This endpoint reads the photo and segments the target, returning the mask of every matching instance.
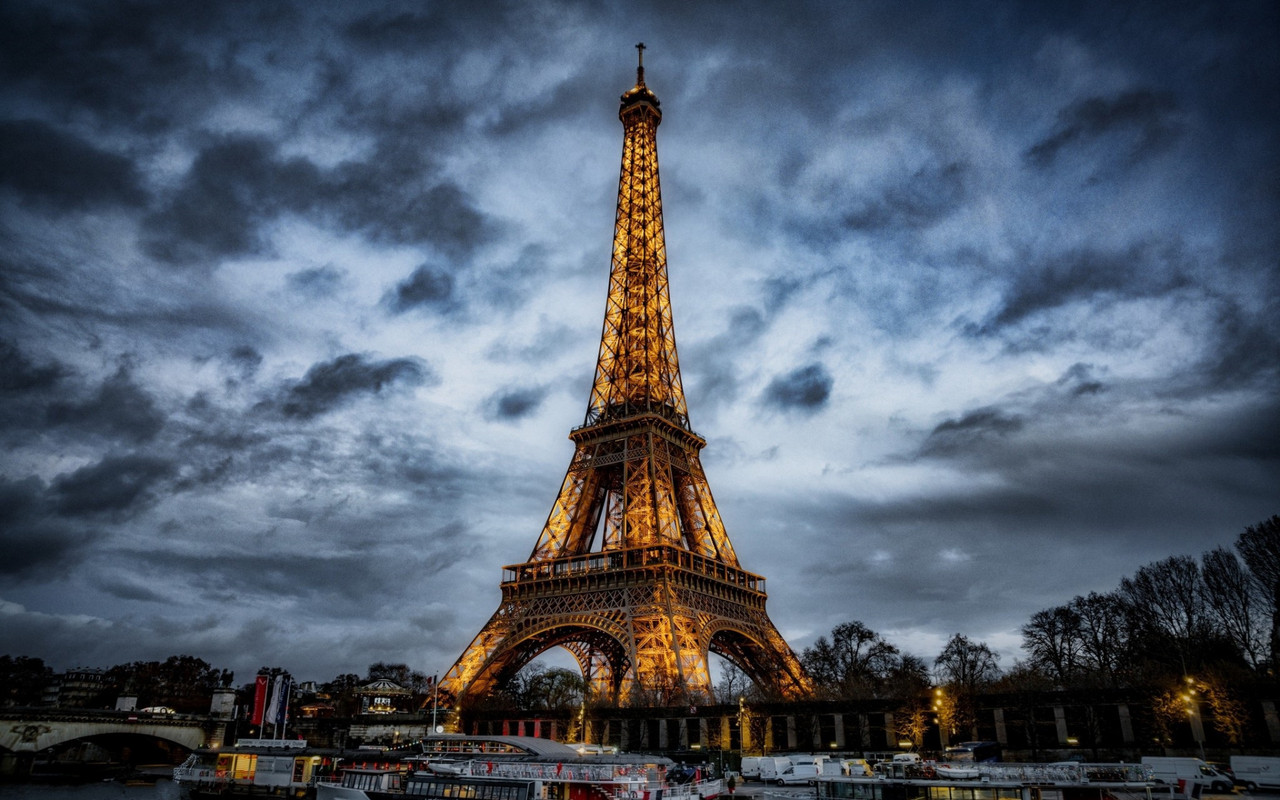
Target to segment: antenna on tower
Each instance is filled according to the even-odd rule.
[[[638,52],[637,85],[644,86],[643,52],[646,48],[642,41],[635,46]]]

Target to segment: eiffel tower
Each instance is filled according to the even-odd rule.
[[[691,429],[679,370],[669,296],[655,132],[662,118],[657,97],[644,83],[643,49],[640,43],[636,85],[620,96],[624,137],[610,278],[598,360],[584,424],[570,432],[576,450],[551,511],[528,561],[504,567],[501,605],[441,681],[441,689],[459,703],[483,696],[547,649],[561,645],[576,658],[592,698],[620,705],[663,705],[711,700],[708,653],[716,653],[738,667],[759,686],[783,698],[806,694],[810,684],[799,661],[766,614],[765,579],[741,568],[718,512],[697,454],[707,442]]]

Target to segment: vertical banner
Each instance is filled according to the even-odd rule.
[[[268,676],[264,674],[260,674],[256,676],[255,687],[255,692],[251,720],[251,724],[258,725],[262,724],[266,699]]]
[[[278,680],[277,687],[278,695],[277,699],[278,703],[278,709],[276,714],[271,721],[276,725],[278,731],[283,731],[283,727],[287,721],[289,704],[291,693],[291,679],[283,674]]]
[[[274,684],[271,699],[266,709],[264,719],[264,724],[269,723],[278,726],[277,719],[280,713],[281,690],[283,687],[284,676],[281,674],[277,674],[274,680]]]

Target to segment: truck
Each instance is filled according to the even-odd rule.
[[[1142,764],[1151,768],[1153,780],[1159,783],[1179,786],[1190,795],[1193,787],[1199,787],[1201,791],[1207,789],[1213,792],[1229,792],[1234,784],[1232,778],[1218,771],[1201,759],[1189,757],[1163,757],[1143,756]]]
[[[743,781],[760,779],[760,757],[743,757],[741,761],[740,771],[740,775]]]
[[[1270,756],[1242,756],[1232,755],[1230,759],[1230,767],[1234,775],[1235,782],[1243,786],[1251,792],[1261,789],[1280,789],[1280,757]]]

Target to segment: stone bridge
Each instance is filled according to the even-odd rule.
[[[129,734],[170,741],[190,750],[200,748],[221,740],[227,721],[203,716],[150,714],[141,712],[35,709],[16,709],[0,712],[0,753],[35,753],[75,740],[113,734]]]

